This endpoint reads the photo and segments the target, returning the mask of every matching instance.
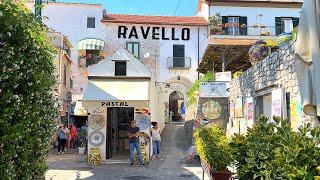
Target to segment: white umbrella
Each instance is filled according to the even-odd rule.
[[[297,72],[299,83],[303,106],[303,110],[305,114],[315,116],[320,116],[320,41],[320,4],[319,0],[305,0],[303,4],[300,20],[296,45],[296,62]]]

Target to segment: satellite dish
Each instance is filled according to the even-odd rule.
[[[144,58],[146,58],[150,57],[150,53],[148,52],[147,51],[144,55]]]

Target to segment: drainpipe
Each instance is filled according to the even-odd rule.
[[[198,35],[197,41],[198,45],[197,49],[198,51],[198,55],[197,53],[198,57],[198,66],[199,68],[200,61],[200,57],[199,52],[200,54],[199,49],[199,37],[200,29],[198,26],[198,33],[197,31]],[[199,70],[197,73],[198,77],[197,78],[199,81]]]

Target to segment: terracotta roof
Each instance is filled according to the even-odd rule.
[[[103,19],[102,22],[116,23],[122,23],[143,24],[147,24],[168,25],[177,25],[196,26],[207,26],[208,22],[202,17],[192,16],[151,16],[139,15],[119,14],[106,14]]]
[[[76,2],[69,2],[55,1],[50,1],[47,3],[58,4],[63,4],[78,5],[82,5],[97,6],[102,6],[101,4],[95,3],[90,3]],[[35,0],[27,0],[27,2],[33,2],[34,4]]]

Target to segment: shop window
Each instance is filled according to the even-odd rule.
[[[67,77],[66,78],[67,71],[66,73],[67,69],[66,65],[64,65],[63,74],[63,85],[66,86],[67,82],[66,83],[67,79],[66,81]]]
[[[183,45],[173,45],[173,67],[185,67],[185,46]]]
[[[140,59],[140,43],[138,42],[127,42],[126,45],[126,49],[131,53],[138,59]]]
[[[126,62],[115,62],[115,76],[126,76],[126,69],[127,65]]]
[[[88,17],[87,20],[87,28],[95,28],[95,18],[93,17]]]

